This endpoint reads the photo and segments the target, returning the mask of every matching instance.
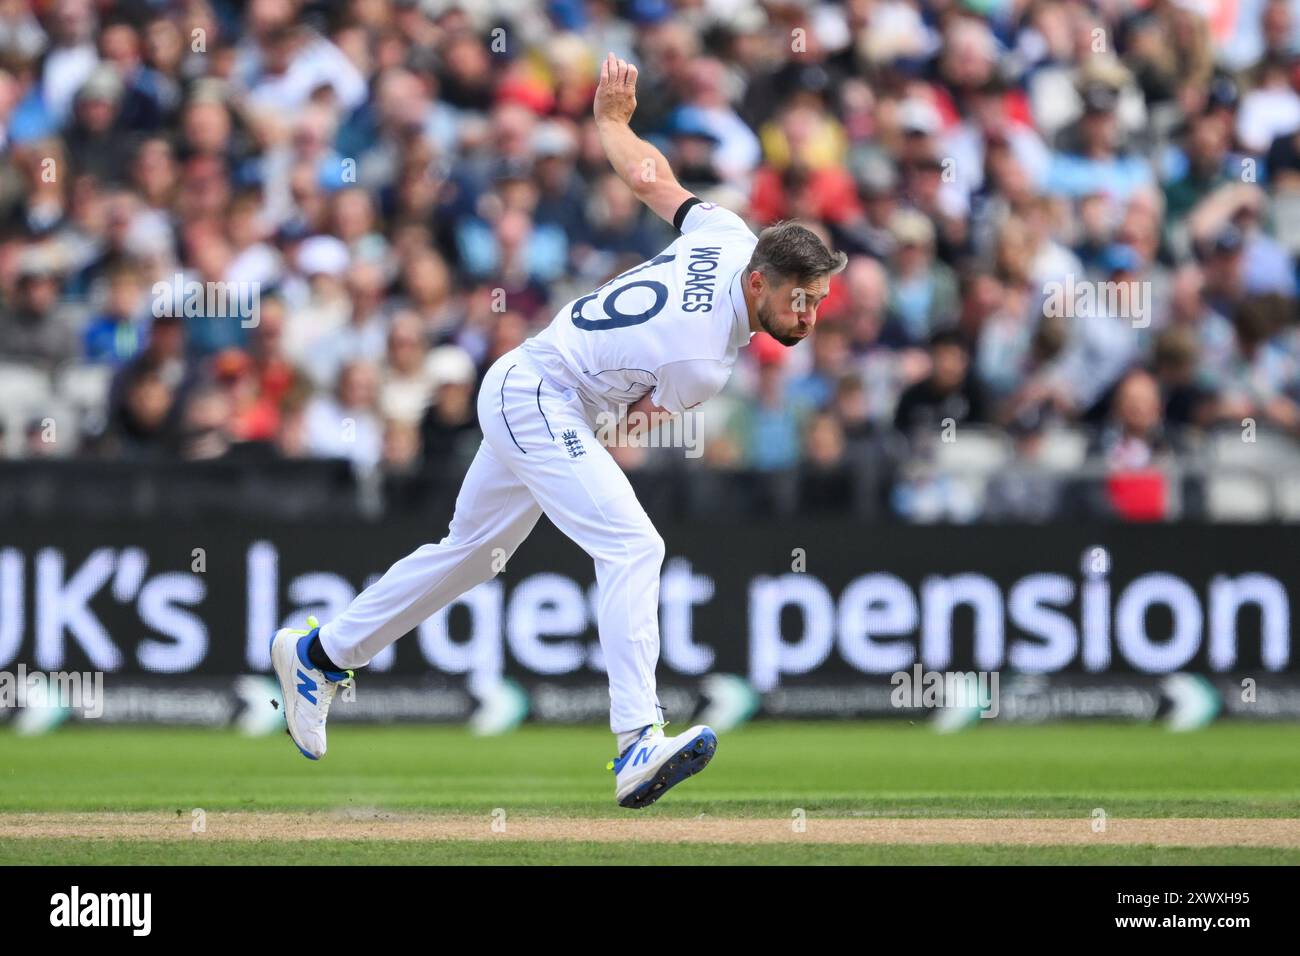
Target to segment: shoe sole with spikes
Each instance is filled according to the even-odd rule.
[[[717,736],[711,729],[705,727],[694,738],[668,758],[653,776],[622,799],[619,805],[625,808],[640,809],[650,806],[672,788],[705,768],[715,755],[717,747]]]

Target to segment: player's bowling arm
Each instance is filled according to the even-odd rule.
[[[644,204],[662,218],[671,223],[680,206],[693,195],[678,183],[661,151],[635,134],[628,124],[635,110],[637,67],[617,58],[611,53],[603,63],[593,109],[602,147],[614,170]]]
[[[629,408],[625,422],[626,435],[633,437],[657,428],[661,423],[671,418],[673,413],[656,405],[647,394],[640,399]]]

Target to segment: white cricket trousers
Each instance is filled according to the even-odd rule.
[[[522,348],[498,358],[484,377],[478,400],[478,416],[484,439],[461,485],[448,535],[436,544],[426,544],[392,566],[379,580],[359,594],[339,617],[323,626],[319,637],[328,657],[345,669],[365,666],[375,655],[463,593],[493,577],[532,530],[542,512],[593,559],[598,589],[598,632],[609,681],[611,730],[621,734],[663,720],[656,692],[655,670],[659,653],[658,594],[664,544],[637,499],[627,477],[598,439],[578,394],[543,380]]]

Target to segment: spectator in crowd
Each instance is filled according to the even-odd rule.
[[[575,264],[579,274],[599,283],[609,276],[620,272],[624,266],[634,266],[653,257],[666,244],[660,230],[640,217],[640,203],[622,180],[612,172],[597,179],[593,194],[586,201],[589,205],[587,212],[588,224],[575,251]]]
[[[146,459],[163,457],[171,449],[173,435],[170,423],[176,396],[159,365],[150,363],[135,365],[122,385],[122,402],[108,428],[107,444],[114,456],[129,459]]]
[[[78,174],[90,174],[100,183],[114,185],[127,176],[134,143],[120,131],[120,111],[124,90],[122,80],[112,68],[106,65],[97,67],[77,93],[74,102],[74,116],[65,137],[65,142]]]
[[[1186,138],[1185,150],[1176,154],[1173,164],[1174,168],[1164,186],[1169,222],[1175,224],[1194,209],[1199,203],[1221,186],[1239,180],[1242,168],[1240,158],[1235,159],[1230,155],[1231,131],[1223,117],[1208,111],[1192,118]]]
[[[1011,466],[991,476],[984,493],[983,512],[985,518],[996,521],[1043,523],[1064,517],[1064,503],[1066,496],[1066,478],[1043,461],[1043,450],[1047,441],[1048,419],[1041,408],[1031,409],[1008,424],[1007,431],[1014,444],[1014,461]]]
[[[254,429],[239,429],[241,440],[269,441],[279,429],[280,412],[284,402],[291,391],[308,387],[305,375],[288,356],[285,350],[285,333],[288,309],[283,299],[276,295],[262,296],[257,324],[251,335],[249,355],[250,359],[250,373],[253,383],[253,405],[256,410],[249,417],[262,424]]]
[[[130,385],[146,372],[156,375],[174,398],[182,399],[194,382],[193,368],[187,360],[184,338],[185,327],[182,317],[163,315],[150,322],[143,348],[114,374],[107,395],[104,421],[108,426],[108,432],[90,443],[101,457],[112,457],[116,452],[113,431],[116,423],[122,422],[127,412],[125,406]],[[174,407],[167,414],[174,415]]]
[[[449,462],[455,462],[474,450],[471,446],[479,436],[474,400],[476,393],[477,372],[470,355],[458,346],[446,345],[431,351],[425,365],[425,373],[428,377],[430,402],[420,422],[420,435],[425,467],[431,470],[445,469]]]
[[[32,247],[23,254],[10,307],[0,317],[0,341],[4,358],[10,361],[29,363],[39,368],[50,369],[73,358],[80,350],[73,316],[59,304],[60,274],[56,263],[54,250]]]
[[[1098,436],[1092,451],[1111,472],[1139,471],[1147,468],[1174,449],[1165,431],[1159,382],[1148,372],[1138,369],[1128,373],[1117,386],[1110,420]]]
[[[754,132],[740,117],[732,106],[728,89],[729,83],[725,64],[711,57],[699,57],[688,66],[689,86],[684,109],[692,110],[701,127],[708,130],[716,145],[710,160],[721,181],[744,183],[761,159],[761,147]]]
[[[387,349],[381,374],[380,409],[386,420],[415,424],[419,422],[432,396],[434,381],[426,359],[428,354],[427,343],[419,318],[414,312],[405,311],[395,314],[388,330]]]
[[[219,356],[215,381],[198,385],[183,401],[178,433],[176,440],[179,457],[189,461],[202,461],[223,458],[230,450],[236,438],[231,431],[234,421],[237,402],[244,398],[239,392],[240,380],[246,369],[242,353],[232,351]]]
[[[1084,111],[1076,126],[1065,132],[1066,148],[1055,154],[1047,173],[1045,188],[1047,192],[1077,199],[1090,194],[1102,193],[1122,203],[1134,190],[1152,184],[1154,180],[1149,160],[1126,149],[1126,134],[1117,115],[1121,93],[1118,83],[1124,82],[1113,72],[1108,76],[1086,80],[1080,92]]]
[[[1279,336],[1285,323],[1294,322],[1294,304],[1277,295],[1246,298],[1234,312],[1234,337],[1231,349],[1206,370],[1215,398],[1210,414],[1212,420],[1230,422],[1239,427],[1246,418],[1272,425],[1300,435],[1300,406],[1297,402],[1297,356],[1286,348]]]
[[[810,409],[788,393],[784,349],[764,334],[752,346],[758,350],[756,395],[748,402],[740,406],[736,426],[739,430],[740,442],[746,462],[760,471],[777,471],[795,467],[800,457],[803,422]]]
[[[1195,378],[1199,357],[1198,343],[1194,331],[1186,326],[1171,326],[1159,334],[1154,346],[1153,371],[1159,386],[1163,404],[1163,414],[1166,422],[1175,429],[1184,430],[1196,425],[1203,420],[1209,393]]]
[[[404,475],[413,473],[418,466],[420,449],[419,432],[417,426],[409,421],[390,419],[384,423],[381,460],[382,469],[389,475]]]
[[[422,334],[430,343],[442,344],[453,336],[463,318],[462,309],[458,304],[452,286],[452,276],[443,257],[432,249],[422,248],[414,251],[406,259],[401,272],[401,287],[404,294],[399,300],[399,307],[414,314],[420,324]]]
[[[143,294],[137,269],[131,264],[124,262],[114,267],[108,277],[107,301],[103,312],[89,321],[83,335],[85,359],[90,362],[102,362],[113,365],[121,365],[135,357],[141,350],[147,334],[148,300]]]
[[[889,307],[898,324],[902,340],[912,345],[924,344],[941,326],[954,321],[957,311],[956,281],[951,269],[934,258],[935,231],[931,219],[914,210],[897,212],[889,224],[895,249],[891,262],[892,270]]]
[[[966,424],[980,424],[987,420],[982,394],[970,371],[970,356],[966,344],[955,330],[935,332],[929,343],[931,370],[929,375],[903,392],[899,399],[895,415],[895,428],[908,437],[924,431],[938,434],[941,429],[956,428]]]
[[[376,410],[377,373],[373,364],[364,360],[347,360],[339,371],[335,394],[316,394],[304,411],[304,422],[306,446],[312,455],[346,459],[362,470],[373,469],[379,462],[382,451],[382,422]]]
[[[805,439],[806,453],[799,477],[799,507],[801,512],[812,514],[823,512],[844,512],[852,509],[855,499],[853,472],[845,466],[845,438],[841,425],[833,415],[819,412],[811,415],[806,428]]]
[[[1106,501],[1112,513],[1128,520],[1159,520],[1166,516],[1168,504],[1168,479],[1155,468],[1167,460],[1175,448],[1164,427],[1161,399],[1158,382],[1148,371],[1135,369],[1124,376],[1116,388],[1110,420],[1097,437],[1091,450],[1093,456],[1109,474],[1105,487]]]
[[[807,372],[793,379],[787,387],[787,395],[809,407],[820,410],[827,408],[833,399],[836,384],[849,369],[850,357],[847,336],[843,327],[831,322],[822,322],[817,329],[813,344],[812,366]]]
[[[356,360],[378,362],[382,360],[386,347],[388,320],[383,311],[384,276],[380,265],[369,262],[358,262],[349,269],[346,278],[346,300],[350,306],[347,323],[318,340],[309,353],[309,369],[319,384],[335,381],[345,363]]]

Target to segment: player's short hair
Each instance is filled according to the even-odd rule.
[[[838,273],[847,265],[847,256],[842,252],[831,252],[815,233],[794,221],[786,221],[771,226],[761,231],[746,272],[759,271],[771,281],[780,282],[791,279],[801,282]]]

